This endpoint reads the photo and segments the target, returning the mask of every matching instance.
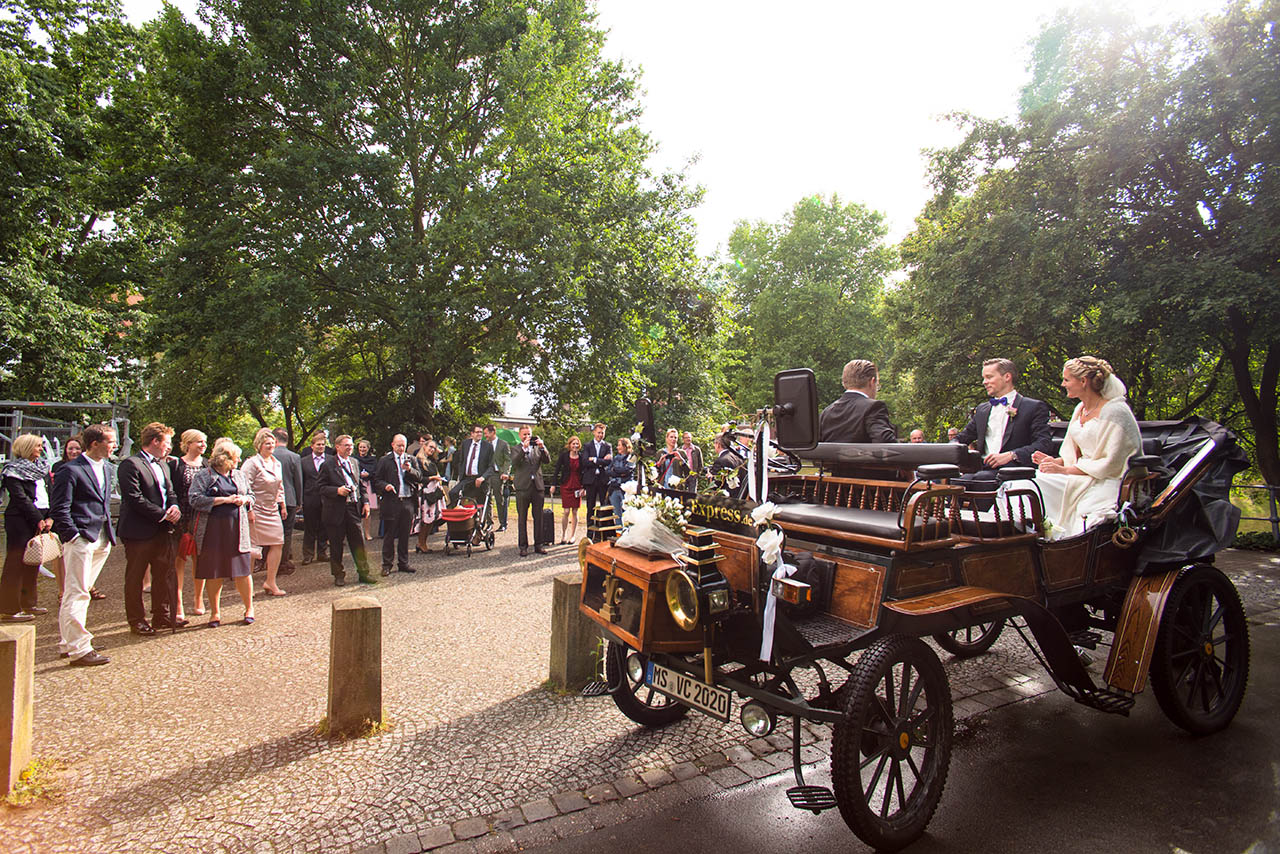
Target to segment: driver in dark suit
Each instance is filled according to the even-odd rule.
[[[893,443],[898,441],[895,428],[890,421],[887,406],[876,398],[879,385],[877,366],[872,361],[856,359],[846,364],[842,373],[842,384],[846,390],[841,396],[822,411],[820,418],[820,441],[844,443]]]

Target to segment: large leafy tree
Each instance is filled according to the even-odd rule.
[[[368,3],[211,0],[204,10],[208,35],[171,13],[162,28],[165,88],[173,93],[181,146],[166,183],[184,230],[160,289],[166,309],[156,335],[172,368],[198,361],[211,388],[259,407],[290,404],[297,428],[334,414],[374,431],[407,425],[432,426],[444,405],[446,422],[484,413],[518,375],[547,388],[574,358],[596,363],[627,345],[694,269],[685,208],[693,198],[677,176],[652,177],[643,165],[652,143],[636,126],[635,82],[625,69],[600,58],[602,36],[580,0],[518,4],[504,0],[377,0]],[[607,370],[579,375],[578,401],[610,383]]]
[[[740,329],[731,342],[734,360],[727,377],[731,398],[743,412],[771,403],[774,374],[786,368],[809,367],[815,371],[820,399],[832,399],[841,392],[841,367],[852,358],[866,358],[882,363],[891,349],[877,313],[886,278],[896,265],[896,253],[883,242],[887,231],[882,215],[856,203],[846,203],[834,196],[802,198],[780,222],[739,222],[728,242],[729,259],[722,268],[732,287],[731,296],[738,309]]]
[[[915,375],[915,386],[925,407],[962,416],[965,381],[983,355],[1011,354],[1027,364],[1027,391],[1046,395],[1062,415],[1070,405],[1055,389],[1062,360],[1087,351],[1108,357],[1129,384],[1139,417],[1177,417],[1195,411],[1237,424],[1254,443],[1258,465],[1267,482],[1280,483],[1276,398],[1280,383],[1280,203],[1277,191],[1280,49],[1274,24],[1280,4],[1235,3],[1222,15],[1191,25],[1141,29],[1123,17],[1094,12],[1064,15],[1039,38],[1018,121],[1009,124],[974,121],[964,144],[936,155],[937,194],[903,248],[911,279],[893,300],[902,361],[931,367]]]
[[[122,21],[115,0],[49,3],[26,0],[0,1],[0,191],[5,201],[0,207],[0,394],[9,398],[103,399],[127,390],[132,378],[123,374],[137,354],[145,316],[137,306],[137,295],[166,228],[164,221],[143,215],[143,206],[154,190],[152,165],[164,139],[164,128],[153,121],[148,86],[139,69],[142,42],[134,29]]]

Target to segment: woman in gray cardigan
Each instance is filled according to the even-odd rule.
[[[210,618],[207,625],[212,628],[220,626],[220,594],[224,579],[233,579],[245,607],[244,624],[254,623],[251,576],[252,566],[249,535],[252,518],[252,499],[247,479],[238,468],[242,450],[228,438],[219,438],[215,443],[209,466],[202,469],[194,476],[187,498],[197,515],[194,531],[197,547],[195,578],[206,580],[210,604]]]

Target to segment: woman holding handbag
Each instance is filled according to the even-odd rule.
[[[36,585],[39,563],[30,566],[24,562],[24,554],[31,539],[52,529],[52,520],[49,516],[51,486],[49,466],[43,456],[44,440],[35,434],[24,434],[14,440],[11,447],[12,457],[0,470],[9,502],[4,514],[7,548],[0,580],[0,622],[29,622],[39,615],[47,613],[47,609],[38,606]]]
[[[231,578],[244,604],[244,624],[254,623],[251,571],[250,528],[254,520],[253,506],[254,498],[244,472],[238,469],[242,450],[225,436],[215,442],[209,464],[198,472],[189,490],[189,500],[199,515],[195,528],[197,551],[195,576],[208,581],[210,608],[209,628],[217,628],[221,625],[220,596],[224,580]]]
[[[206,464],[203,455],[207,445],[207,435],[198,430],[188,429],[181,434],[179,445],[182,457],[170,457],[169,462],[171,479],[182,516],[177,525],[176,532],[179,537],[178,551],[175,561],[177,599],[175,615],[178,620],[185,619],[183,593],[186,567],[189,563],[194,564],[195,553],[194,521],[195,511],[190,502],[189,493],[194,478]],[[193,615],[201,615],[205,613],[203,606],[205,579],[196,578],[193,567]]]
[[[414,550],[418,553],[431,552],[427,542],[433,527],[438,521],[445,506],[445,489],[444,478],[438,460],[438,447],[433,440],[428,439],[421,445],[416,455],[422,471],[422,480],[420,487],[418,514],[415,520],[417,543]]]
[[[575,541],[581,500],[585,492],[581,479],[581,454],[582,442],[578,436],[570,436],[555,465],[554,476],[560,494],[563,511],[561,520],[560,545]]]

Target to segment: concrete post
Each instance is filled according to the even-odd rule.
[[[580,571],[556,576],[553,580],[553,595],[550,663],[550,681],[553,686],[565,690],[578,690],[596,678],[594,654],[598,641],[598,635],[593,622],[581,614],[579,607],[582,579]]]
[[[33,731],[33,678],[35,638],[35,627],[30,625],[0,625],[0,794],[8,794],[22,772],[30,762]]]
[[[381,605],[376,599],[364,596],[353,596],[333,602],[332,612],[327,716],[331,734],[351,734],[361,732],[366,728],[366,721],[376,724],[382,721]]]

